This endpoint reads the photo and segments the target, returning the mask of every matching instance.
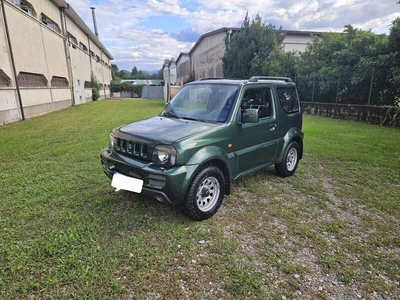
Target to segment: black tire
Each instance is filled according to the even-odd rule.
[[[300,152],[300,148],[297,142],[293,141],[288,146],[285,151],[283,160],[280,164],[275,164],[275,169],[277,174],[281,177],[285,177],[292,176],[295,172],[297,168],[299,162]],[[291,164],[289,161],[293,160],[293,153],[295,153],[295,162],[292,161]],[[290,155],[291,157],[288,156]]]
[[[194,220],[199,221],[205,220],[213,216],[217,212],[223,201],[225,193],[225,179],[223,174],[220,169],[214,166],[207,166],[199,171],[194,178],[190,186],[183,204],[183,213]],[[218,192],[218,195],[215,193]]]

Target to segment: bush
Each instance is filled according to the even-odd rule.
[[[111,84],[111,92],[119,92],[123,91],[125,92],[129,92],[133,95],[131,96],[137,95],[138,99],[142,97],[142,91],[143,85],[134,85],[130,82],[123,82],[123,83],[116,81],[112,81]]]
[[[95,75],[92,74],[91,76],[92,92],[92,99],[93,101],[97,101],[100,97],[100,85]]]

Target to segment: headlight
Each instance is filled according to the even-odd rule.
[[[109,146],[112,150],[113,148],[114,150],[115,140],[113,133],[110,133],[109,138]]]
[[[156,146],[153,152],[153,162],[159,165],[167,166],[171,166],[175,164],[176,160],[176,149],[172,146]]]

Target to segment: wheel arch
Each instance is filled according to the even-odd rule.
[[[277,161],[279,163],[283,161],[284,157],[283,158],[286,149],[289,145],[290,143],[294,141],[298,143],[300,149],[299,158],[300,160],[303,156],[303,137],[304,135],[302,131],[297,128],[291,128],[285,135],[283,139],[283,144],[281,149],[281,153],[280,153],[278,158]]]
[[[300,150],[299,156],[299,159],[302,159],[303,153],[303,141],[301,137],[300,136],[295,136],[290,142],[294,141],[295,143],[296,141],[299,146]]]
[[[197,174],[199,171],[205,167],[210,166],[214,166],[220,169],[224,176],[225,182],[225,195],[229,195],[230,194],[231,184],[231,177],[228,166],[224,161],[218,158],[210,158],[210,159],[199,165],[199,166],[195,173]]]

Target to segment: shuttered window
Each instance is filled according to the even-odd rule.
[[[61,32],[59,27],[58,24],[45,15],[46,14],[41,13],[40,17],[40,21],[48,27],[55,31],[59,33]]]
[[[36,13],[34,8],[29,1],[25,0],[12,0],[11,2],[22,9],[24,11],[30,15],[34,17],[36,17]]]
[[[53,76],[51,80],[51,86],[54,87],[67,87],[69,86],[69,82],[68,82],[67,78],[63,77]]]
[[[67,32],[67,34],[69,42],[73,43],[77,45],[78,43],[78,42],[75,36],[74,36],[69,32]]]
[[[88,51],[88,48],[85,46],[87,45],[85,45],[81,42],[80,41],[79,46],[80,48],[86,52]]]
[[[8,78],[8,76],[1,68],[0,71],[0,87],[7,87],[11,85],[11,80],[9,76]]]
[[[21,87],[47,87],[47,80],[43,74],[39,74],[23,72],[18,73],[18,82]]]

